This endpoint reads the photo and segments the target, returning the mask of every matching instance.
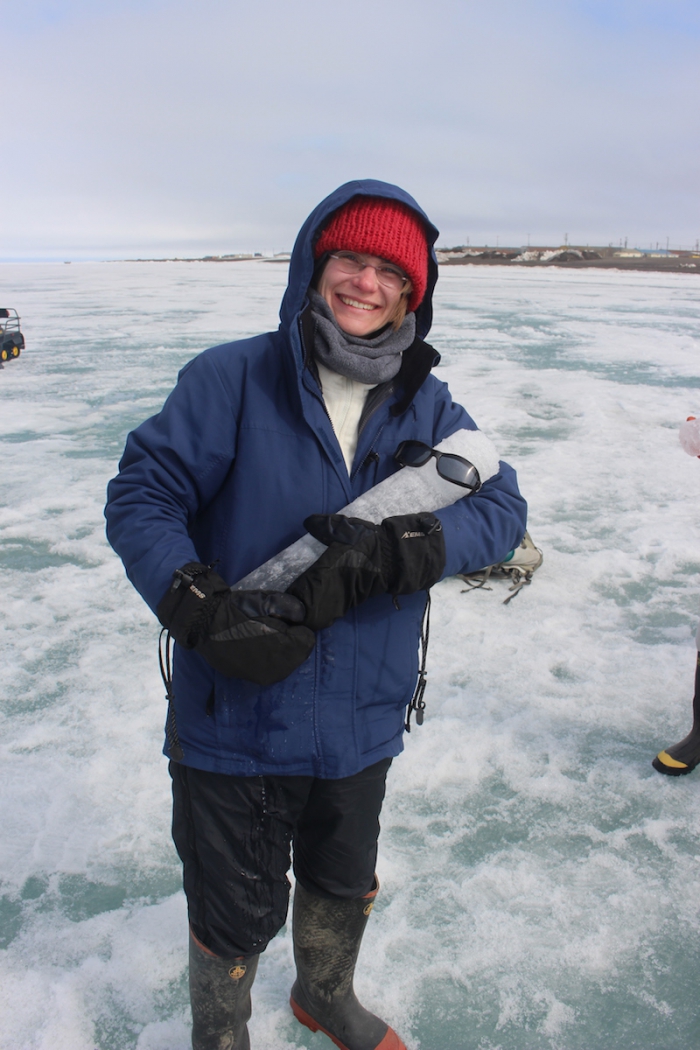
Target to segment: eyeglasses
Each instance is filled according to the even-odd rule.
[[[439,452],[423,442],[412,440],[402,441],[393,458],[403,466],[414,467],[422,467],[433,457],[437,460],[436,467],[437,473],[446,480],[475,492],[481,488],[481,483],[478,471],[470,461],[456,454]]]
[[[374,265],[366,261],[363,256],[347,250],[335,253],[330,253],[329,258],[335,260],[340,270],[348,275],[357,275],[367,268],[371,268],[375,270],[378,282],[384,286],[401,292],[409,279],[400,269],[388,263],[383,263],[379,265]]]

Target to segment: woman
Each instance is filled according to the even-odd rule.
[[[410,195],[390,184],[370,180],[347,183],[324,200],[304,223],[294,247],[278,331],[211,349],[188,364],[161,412],[130,434],[118,477],[109,484],[108,537],[123,560],[129,577],[176,641],[172,697],[165,733],[174,795],[173,837],[183,864],[190,925],[190,982],[195,1050],[249,1046],[250,989],[261,953],[286,919],[291,844],[296,878],[293,924],[297,975],[291,1005],[298,1020],[349,1050],[400,1050],[404,1044],[387,1024],[360,1006],[352,989],[353,972],[364,928],[378,888],[374,872],[387,769],[401,750],[405,713],[417,678],[419,629],[429,587],[443,577],[497,562],[518,544],[525,530],[525,505],[507,464],[475,494],[433,514],[403,515],[374,525],[336,515],[337,510],[399,469],[393,456],[402,440],[415,439],[433,446],[454,432],[476,426],[430,371],[440,358],[426,342],[437,270],[433,246],[438,233]],[[328,550],[285,594],[232,591],[228,587],[303,534],[305,527],[328,544]]]

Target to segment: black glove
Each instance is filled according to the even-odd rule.
[[[315,631],[329,626],[351,608],[370,598],[388,592],[395,596],[429,588],[441,577],[445,564],[445,546],[440,520],[430,513],[389,517],[379,525],[359,519],[336,515],[312,515],[303,522],[309,533],[329,547],[288,589],[287,593],[301,599],[306,609],[305,625]]]
[[[288,594],[260,591],[232,591],[221,577],[204,564],[190,563],[174,573],[173,583],[157,607],[158,618],[182,648],[197,650],[214,669],[228,677],[238,677],[264,686],[283,680],[306,659],[314,648],[315,636],[309,628],[302,625],[306,609],[297,599]]]

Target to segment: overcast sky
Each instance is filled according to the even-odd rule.
[[[289,249],[300,224],[316,202],[343,181],[368,176],[398,183],[413,193],[442,231],[439,243],[554,243],[614,243],[694,245],[700,234],[700,0],[225,0],[0,0],[3,50],[0,259],[162,256]]]

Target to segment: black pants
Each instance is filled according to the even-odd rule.
[[[376,860],[380,813],[391,759],[385,759],[350,777],[334,781],[305,776],[274,776],[240,777],[208,772],[170,762],[173,785],[173,838],[184,867],[184,884],[190,923],[197,939],[217,954],[225,957],[261,953],[286,921],[289,893],[290,844],[294,850],[294,875],[304,888],[316,896],[346,899],[360,898],[372,890]]]

